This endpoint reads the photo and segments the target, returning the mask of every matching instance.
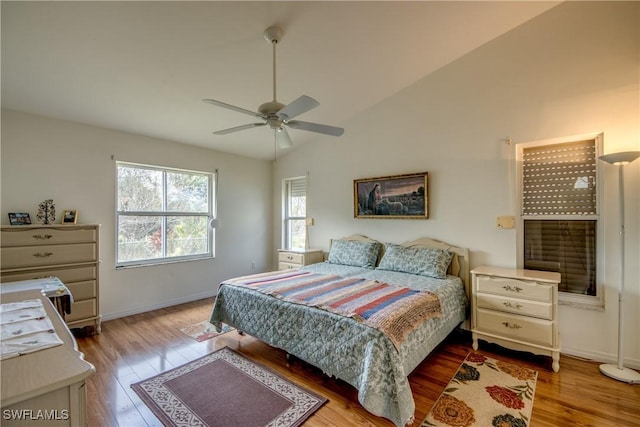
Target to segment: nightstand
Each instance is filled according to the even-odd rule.
[[[472,270],[472,333],[474,350],[478,350],[478,338],[515,350],[524,351],[553,357],[552,368],[556,373],[559,369],[560,341],[558,326],[558,287],[561,277],[559,273],[543,271],[516,269],[510,269],[482,266]]]
[[[306,250],[302,251],[279,249],[278,260],[278,270],[296,269],[306,265],[322,262],[324,257],[322,250]]]

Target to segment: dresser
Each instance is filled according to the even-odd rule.
[[[55,332],[63,343],[57,346],[2,360],[0,366],[2,373],[0,403],[2,415],[2,427],[46,426],[51,427],[86,427],[86,379],[95,372],[94,366],[84,360],[83,354],[78,351],[75,339],[47,297],[38,290],[32,290],[2,294],[2,304],[33,299],[40,299],[53,325]]]
[[[319,249],[317,250],[310,250],[300,251],[280,249],[278,252],[278,269],[280,270],[297,269],[303,266],[321,262],[324,260],[323,251]]]
[[[552,368],[556,373],[559,369],[560,341],[558,326],[558,285],[561,279],[560,273],[533,270],[509,269],[482,266],[472,270],[472,333],[474,350],[478,350],[478,338],[508,348],[552,357]]]
[[[56,276],[66,285],[73,297],[70,314],[66,315],[65,320],[69,328],[79,328],[90,327],[94,333],[100,333],[99,292],[99,236],[100,226],[95,224],[77,225],[2,226],[0,240],[0,287],[3,283]]]

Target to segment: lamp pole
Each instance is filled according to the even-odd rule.
[[[628,152],[613,153],[606,155],[600,156],[601,160],[614,165],[618,168],[619,215],[620,227],[620,257],[619,261],[620,277],[618,296],[618,358],[617,365],[607,364],[600,365],[600,370],[603,374],[619,381],[634,384],[640,383],[640,374],[623,366],[624,354],[623,350],[624,338],[624,300],[625,278],[625,241],[624,185],[623,166],[632,162],[640,156],[640,151],[630,151]]]

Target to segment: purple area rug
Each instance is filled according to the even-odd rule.
[[[213,427],[262,426],[294,427],[300,425],[328,400],[289,381],[280,375],[226,347],[179,367],[130,386],[165,426],[209,426]]]

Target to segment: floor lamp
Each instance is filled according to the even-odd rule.
[[[623,166],[632,162],[640,156],[640,151],[630,151],[604,155],[599,157],[603,161],[617,166],[619,183],[618,187],[619,195],[620,241],[621,248],[620,259],[620,280],[618,292],[618,358],[617,365],[609,364],[604,364],[600,365],[600,370],[603,374],[619,381],[634,384],[640,383],[640,373],[623,366],[623,361],[624,357],[623,348],[624,335],[623,307],[625,279],[624,260],[625,256],[624,221],[624,191]]]

